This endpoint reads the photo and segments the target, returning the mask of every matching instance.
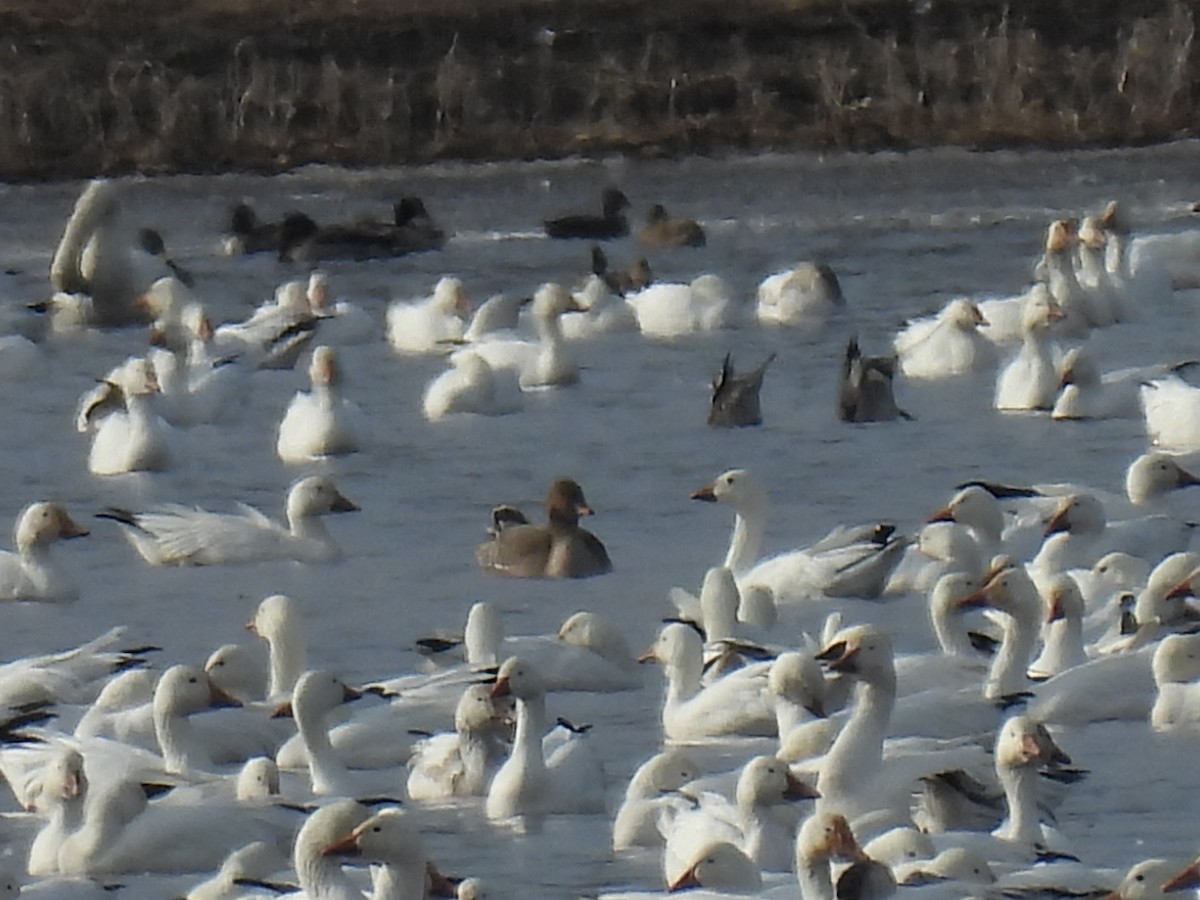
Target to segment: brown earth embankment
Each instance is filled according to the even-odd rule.
[[[124,172],[276,170],[316,161],[361,166],[449,159],[513,159],[607,153],[682,154],[774,149],[877,149],[951,144],[975,147],[1129,145],[1196,135],[1200,63],[1194,46],[1198,3],[1175,0],[843,0],[340,0],[0,0],[0,179],[53,178]]]

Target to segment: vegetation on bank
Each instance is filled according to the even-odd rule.
[[[0,0],[0,178],[19,179],[140,171],[275,170],[315,161],[361,166],[449,159],[511,159],[597,153],[688,154],[750,149],[1052,146],[1137,144],[1195,135],[1200,64],[1194,51],[1197,3],[1180,0],[721,0],[261,0]]]

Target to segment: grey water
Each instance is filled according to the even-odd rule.
[[[316,167],[281,175],[175,176],[126,180],[127,218],[157,227],[217,320],[241,319],[283,282],[309,273],[266,257],[230,258],[216,250],[232,204],[247,199],[267,218],[298,207],[323,222],[386,213],[401,194],[418,194],[452,236],[444,251],[366,263],[326,263],[334,293],[369,309],[379,321],[378,341],[341,350],[347,393],[371,417],[372,433],[364,452],[306,467],[285,467],[274,455],[275,428],[292,393],[306,387],[303,370],[256,373],[232,424],[191,428],[170,472],[102,478],[86,472],[87,439],[73,430],[75,404],[96,378],[146,344],[141,328],[50,341],[36,378],[0,385],[0,519],[39,499],[60,499],[93,534],[56,549],[82,589],[74,605],[8,604],[0,609],[0,660],[68,647],[122,624],[129,643],[160,645],[159,663],[200,662],[220,643],[255,641],[242,628],[263,596],[281,591],[302,600],[309,619],[309,661],[363,681],[417,669],[416,637],[460,628],[470,604],[485,598],[502,607],[509,633],[546,633],[579,608],[603,612],[637,648],[652,642],[673,585],[696,591],[706,568],[722,560],[732,522],[730,510],[691,502],[690,492],[729,467],[753,469],[771,493],[770,552],[801,546],[838,524],[888,520],[910,534],[969,477],[1024,483],[1072,481],[1120,492],[1124,468],[1148,444],[1140,420],[1068,423],[992,410],[992,375],[896,387],[911,420],[855,426],[836,420],[834,398],[839,359],[852,332],[869,353],[883,353],[905,319],[934,311],[954,296],[1013,296],[1029,286],[1047,222],[1121,201],[1139,232],[1194,228],[1190,204],[1200,197],[1200,145],[1181,143],[1139,150],[978,154],[960,151],[868,155],[774,155],[710,159],[458,165],[354,171]],[[717,273],[749,302],[762,278],[810,258],[829,262],[841,280],[849,310],[820,329],[742,328],[658,341],[622,332],[575,345],[584,370],[576,387],[532,394],[518,415],[425,422],[420,411],[421,390],[446,364],[438,357],[400,357],[384,340],[383,312],[390,300],[425,296],[441,274],[457,274],[476,303],[495,291],[531,292],[543,281],[579,282],[588,272],[588,244],[543,238],[542,218],[594,206],[609,182],[631,197],[635,223],[654,202],[704,223],[708,247],[647,254],[630,237],[605,246],[615,263],[646,254],[660,281]],[[107,504],[137,509],[170,500],[226,512],[242,501],[279,517],[288,483],[308,471],[327,471],[362,510],[329,523],[347,558],[336,565],[305,567],[289,563],[186,569],[146,567],[112,524],[90,517]],[[1143,857],[1196,852],[1196,772],[1172,769],[1144,723],[1140,729],[1068,728],[1059,743],[1093,774],[1068,800],[1058,823],[1086,864],[1121,868]],[[553,898],[624,888],[662,889],[653,855],[612,856],[606,817],[572,817],[526,835],[486,824],[478,803],[426,811],[431,849],[443,871],[484,876],[501,897]],[[472,558],[495,502],[517,502],[534,512],[549,482],[560,474],[578,479],[597,514],[588,524],[608,545],[614,573],[573,583],[502,580],[477,571]],[[0,302],[17,305],[47,296],[49,261],[81,183],[0,185]],[[660,745],[661,672],[647,666],[642,689],[625,695],[552,695],[549,713],[593,724],[614,805],[634,767]],[[1183,293],[1098,337],[1105,369],[1197,355],[1197,297]],[[762,427],[721,432],[705,426],[708,384],[727,351],[745,368],[776,352],[764,386]],[[902,651],[931,645],[922,597],[902,596],[877,606]],[[815,633],[832,603],[791,611],[791,621]],[[413,728],[449,728],[450,710],[443,721],[413,721]],[[872,616],[872,607],[856,604],[848,615]]]

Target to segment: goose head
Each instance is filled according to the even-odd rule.
[[[784,698],[802,707],[818,718],[824,718],[826,714],[825,705],[827,686],[820,664],[811,654],[794,651],[789,651],[779,655],[771,665],[768,675],[768,689],[774,696]]]
[[[275,293],[275,304],[279,311],[300,315],[308,314],[311,310],[307,293],[307,284],[302,281],[290,281],[279,286]]]
[[[763,508],[767,502],[766,494],[747,470],[734,468],[723,473],[710,483],[699,488],[690,495],[691,499],[712,502],[720,502],[730,506],[739,511]]]
[[[1102,378],[1099,368],[1090,353],[1083,346],[1070,349],[1063,359],[1059,367],[1058,389],[1061,390],[1069,385],[1075,385],[1079,387],[1095,387],[1102,383]]]
[[[353,830],[330,843],[323,850],[324,856],[346,856],[382,864],[406,864],[420,867],[423,875],[427,859],[420,836],[407,813],[397,808],[385,808],[360,823]]]
[[[1200,635],[1175,634],[1165,637],[1159,644],[1155,651],[1152,662],[1152,670],[1156,686],[1171,683],[1186,683],[1200,678]]]
[[[225,644],[213,651],[205,662],[204,670],[215,685],[224,692],[244,702],[253,697],[261,697],[265,686],[266,670],[262,656],[249,648],[236,644]]]
[[[432,304],[433,308],[445,315],[458,317],[465,320],[470,316],[471,306],[462,281],[456,277],[450,276],[443,276],[435,285]]]
[[[354,800],[344,799],[324,805],[311,813],[299,830],[294,843],[293,858],[294,867],[303,885],[310,881],[315,869],[321,864],[325,849],[352,831],[370,815],[366,807]]]
[[[605,618],[589,611],[578,611],[566,619],[557,631],[557,639],[566,643],[589,649],[606,659],[618,665],[624,665],[633,661],[633,655],[623,635]]]
[[[699,664],[703,655],[703,641],[696,629],[688,624],[675,622],[667,624],[660,632],[654,644],[639,658],[639,662],[658,662],[668,667],[685,668]]]
[[[927,523],[944,522],[957,522],[970,528],[992,540],[999,540],[1004,526],[1003,513],[995,497],[985,489],[976,485],[972,485],[958,491],[945,506],[931,514],[927,519]]]
[[[919,885],[942,880],[952,880],[975,884],[990,884],[996,882],[997,878],[988,861],[977,853],[967,848],[959,847],[952,847],[927,860],[920,862],[897,873],[900,884],[907,885]]]
[[[891,641],[887,634],[869,625],[847,627],[835,635],[833,641],[815,657],[830,671],[845,673],[860,680],[872,682],[889,678],[894,681],[895,675],[894,660]]]
[[[1178,862],[1164,859],[1152,859],[1141,861],[1131,867],[1113,892],[1105,896],[1102,900],[1161,900],[1170,892],[1184,889],[1188,886],[1195,886],[1195,882],[1187,884],[1186,869],[1181,873]],[[1175,881],[1178,876],[1185,876],[1179,881]]]
[[[361,691],[348,685],[338,676],[328,670],[310,670],[303,673],[296,682],[291,703],[292,712],[298,721],[319,721],[332,710],[345,703],[359,699],[362,695]]]
[[[576,526],[581,516],[592,515],[594,511],[588,504],[579,484],[571,479],[562,478],[555,481],[550,488],[545,503],[545,507],[548,519],[553,523],[571,526]]]
[[[1126,471],[1126,494],[1131,503],[1140,506],[1149,504],[1173,490],[1200,484],[1200,478],[1178,464],[1174,458],[1161,452],[1152,451],[1141,455],[1132,462]]]
[[[927,859],[935,853],[935,846],[928,835],[911,826],[898,826],[887,831],[871,840],[863,847],[863,851],[867,856],[893,866],[914,861]]]
[[[1047,606],[1046,623],[1051,623],[1062,620],[1073,622],[1081,622],[1085,611],[1085,603],[1077,582],[1072,576],[1066,573],[1060,573],[1052,581],[1047,592],[1046,601]]]
[[[1104,251],[1107,243],[1107,235],[1098,217],[1089,215],[1081,221],[1078,231],[1078,238],[1081,248],[1094,252]]]
[[[668,885],[668,892],[675,892],[690,888],[705,888],[715,891],[735,893],[758,893],[762,887],[762,879],[757,865],[739,849],[730,843],[722,841],[706,845],[683,873]]]
[[[1200,555],[1186,550],[1167,556],[1152,569],[1142,589],[1138,592],[1133,612],[1136,620],[1141,626],[1170,622],[1179,617],[1181,610],[1180,602],[1186,597],[1193,596],[1195,592],[1195,582],[1200,573]]]
[[[487,894],[485,883],[481,879],[474,877],[462,879],[455,890],[457,900],[486,900]]]
[[[313,387],[337,387],[341,382],[341,371],[335,350],[329,346],[321,345],[313,349],[308,373]]]
[[[303,626],[302,610],[298,601],[284,594],[275,594],[264,598],[257,607],[254,617],[246,625],[246,629],[251,633],[271,642],[285,636],[295,636]]]
[[[320,314],[326,311],[329,305],[329,282],[327,273],[316,269],[310,275],[306,290],[306,294],[310,309],[315,313]]]
[[[187,665],[174,665],[162,674],[154,693],[153,708],[156,720],[161,716],[169,718],[186,716],[209,709],[242,706],[238,700],[220,689],[202,669]]]
[[[108,681],[93,703],[93,707],[108,711],[126,709],[145,703],[152,699],[158,675],[147,668],[132,668],[120,673]]]
[[[1066,314],[1045,283],[1039,283],[1034,285],[1025,302],[1022,314],[1022,331],[1027,334],[1044,331],[1054,324],[1066,318]]]
[[[235,783],[235,796],[238,801],[256,801],[278,796],[280,792],[280,775],[278,767],[272,759],[265,757],[256,757],[246,761],[240,770]]]
[[[1007,565],[1002,568],[995,569],[981,588],[966,596],[959,598],[956,604],[958,609],[987,607],[1001,611],[1020,621],[1036,621],[1043,602],[1034,584],[1022,566],[1016,565]]]
[[[540,286],[536,291],[533,298],[532,313],[536,321],[543,322],[548,322],[567,312],[581,312],[586,310],[562,284],[549,282]]]
[[[502,698],[492,698],[492,686],[488,684],[471,684],[463,692],[456,706],[454,720],[456,729],[459,733],[468,732],[478,732],[486,729],[506,716],[507,710],[502,708]]]
[[[826,811],[816,813],[806,819],[798,831],[796,845],[796,870],[806,870],[815,865],[835,860],[852,860],[862,853],[845,817],[841,814]]]
[[[1045,726],[1025,715],[1014,715],[1006,721],[998,734],[994,752],[996,770],[1022,768],[1034,765],[1056,765],[1070,762],[1070,758],[1057,746]]]
[[[1045,250],[1047,254],[1062,254],[1068,251],[1078,242],[1077,227],[1074,221],[1070,219],[1059,219],[1054,221],[1048,226],[1046,235]]]
[[[745,811],[805,799],[818,799],[820,795],[816,790],[793,775],[785,762],[772,755],[763,755],[754,758],[744,766],[738,780],[735,795],[738,806]]]
[[[499,610],[492,603],[481,601],[472,605],[468,614],[464,634],[464,641],[468,663],[475,666],[482,665],[489,666],[498,664],[497,654],[503,638],[503,628]]]
[[[526,701],[542,696],[545,692],[544,683],[540,675],[530,663],[518,657],[509,657],[500,667],[495,684],[491,688],[490,695],[494,698],[512,696],[519,700]]]
[[[36,796],[30,797],[27,801],[28,812],[44,805],[43,800],[53,803],[67,803],[84,798],[87,793],[88,783],[82,755],[73,748],[65,747],[51,758],[42,777],[41,787]]]
[[[87,536],[89,531],[76,523],[61,504],[44,501],[31,504],[22,511],[17,520],[14,535],[14,542],[19,551],[26,552],[45,547],[54,542]]]
[[[700,770],[694,760],[680,749],[669,749],[655,755],[640,766],[630,782],[629,793],[639,796],[652,797],[665,793],[679,790],[699,776]]]
[[[328,514],[356,511],[359,507],[340,493],[329,477],[313,475],[300,479],[290,489],[287,500],[287,513],[289,521]]]
[[[979,308],[974,302],[964,298],[959,298],[950,302],[945,309],[944,314],[945,320],[959,330],[966,332],[970,332],[989,324]]]

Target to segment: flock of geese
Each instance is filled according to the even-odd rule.
[[[460,635],[425,642],[438,667],[361,685],[309,666],[303,606],[282,593],[264,598],[248,627],[269,649],[267,672],[238,644],[217,648],[204,665],[150,666],[152,648],[122,648],[120,627],[74,649],[0,666],[0,770],[22,812],[4,814],[0,897],[101,897],[131,873],[196,873],[191,900],[301,892],[312,900],[479,898],[505,887],[444,875],[424,847],[421,806],[463,802],[493,822],[611,814],[613,852],[654,856],[666,891],[856,900],[890,897],[1102,896],[1141,900],[1200,887],[1200,861],[1148,859],[1122,876],[1074,855],[1054,812],[1089,776],[1071,761],[1073,728],[1115,720],[1159,734],[1200,726],[1200,611],[1191,602],[1200,581],[1190,524],[1172,515],[1172,497],[1200,480],[1166,450],[1200,450],[1200,394],[1184,378],[1190,361],[1106,374],[1088,351],[1087,335],[1133,319],[1191,278],[1192,237],[1134,239],[1113,203],[1096,216],[1051,222],[1031,288],[1010,298],[955,299],[934,316],[905,324],[886,355],[870,357],[851,339],[837,393],[837,416],[851,422],[905,418],[892,386],[994,371],[997,410],[1045,410],[1055,419],[1142,417],[1154,447],[1130,462],[1122,496],[1079,485],[963,484],[913,537],[882,523],[837,528],[813,545],[765,557],[769,492],[748,469],[729,469],[691,494],[734,517],[726,558],[704,574],[699,595],[673,590],[674,612],[639,658],[618,626],[595,610],[574,613],[555,634],[508,636],[495,605],[475,603]],[[214,325],[189,277],[151,236],[133,240],[121,223],[118,185],[97,180],[80,196],[50,269],[56,294],[40,311],[54,333],[136,324],[150,327],[148,351],[115,364],[80,400],[75,424],[91,443],[86,466],[96,476],[170,469],[188,426],[217,423],[261,370],[306,364],[311,388],[296,393],[275,426],[277,458],[292,465],[355,452],[371,442],[369,418],[342,390],[341,350],[385,339],[398,354],[443,354],[449,366],[423,389],[425,418],[518,413],[530,391],[568,389],[582,377],[571,343],[617,329],[664,339],[756,322],[817,328],[847,306],[834,271],[816,261],[764,278],[753,300],[738,299],[719,276],[658,283],[644,261],[618,274],[600,251],[582,288],[547,282],[527,298],[498,295],[473,310],[459,278],[443,277],[427,298],[390,304],[383,324],[350,300],[333,301],[325,273],[285,284],[245,321]],[[101,511],[149,566],[199,566],[291,560],[311,566],[343,558],[326,518],[359,509],[326,475],[307,475],[289,488],[283,522],[245,505],[232,514],[179,505]],[[587,579],[615,569],[602,539],[579,524],[592,511],[578,482],[560,477],[547,490],[544,522],[498,505],[475,564],[512,578]],[[389,220],[321,226],[300,212],[266,224],[246,205],[234,211],[229,250],[311,262],[437,250],[447,239],[417,198],[405,198]],[[547,718],[548,692],[622,693],[643,685],[642,662],[663,667],[662,750],[639,765],[615,805],[588,729]],[[53,545],[89,534],[61,504],[40,501],[20,512],[13,551],[0,555],[0,597],[14,601],[72,601],[80,591],[56,565]],[[752,427],[763,421],[759,394],[773,357],[740,376],[727,355],[714,382],[709,424]],[[600,212],[546,220],[547,237],[601,241],[629,234],[626,196],[608,188]],[[925,598],[935,650],[898,653],[880,600],[902,594]],[[703,227],[653,207],[640,237],[646,247],[704,245]],[[1,371],[16,378],[40,346],[14,330],[0,348]],[[408,726],[414,709],[443,715],[447,731],[417,739]],[[844,600],[823,622],[812,620],[813,599]],[[712,746],[729,765],[711,767]]]

